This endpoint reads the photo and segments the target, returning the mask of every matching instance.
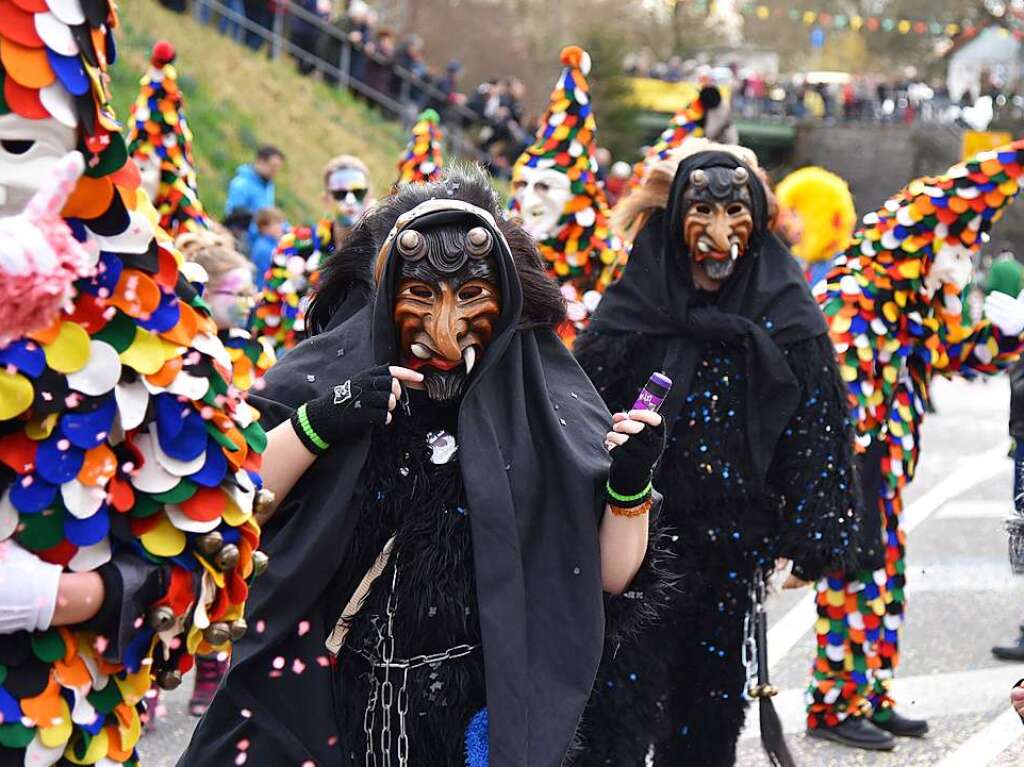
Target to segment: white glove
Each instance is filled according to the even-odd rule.
[[[1000,292],[992,292],[986,298],[984,304],[984,313],[987,319],[1001,331],[1005,334],[1011,336],[1019,336],[1024,330],[1024,302]]]
[[[12,540],[0,541],[0,634],[7,634],[19,631],[41,631],[49,628],[57,605],[59,582],[63,567],[45,562]]]

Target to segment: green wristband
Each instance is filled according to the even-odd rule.
[[[628,496],[622,495],[613,490],[609,483],[606,483],[606,490],[609,497],[613,500],[619,503],[630,504],[635,504],[644,500],[651,494],[653,487],[652,482],[648,482],[645,488],[638,494]]]
[[[309,422],[306,410],[306,404],[302,404],[296,412],[297,421],[302,433],[311,444],[318,448],[320,452],[324,452],[328,450],[330,445],[321,438],[312,427]]]

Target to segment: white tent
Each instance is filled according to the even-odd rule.
[[[990,26],[981,30],[974,38],[957,48],[948,55],[948,65],[947,82],[951,98],[958,102],[966,91],[975,99],[980,95],[983,74],[987,73],[994,82],[1006,85],[1015,85],[1022,75],[1021,58],[1021,43],[1005,28],[998,26]]]

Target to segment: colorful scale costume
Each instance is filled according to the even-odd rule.
[[[160,226],[174,237],[182,232],[208,228],[209,222],[199,198],[192,148],[193,137],[185,116],[184,100],[173,64],[174,50],[169,43],[163,41],[155,45],[150,69],[140,81],[140,92],[130,111],[129,153],[139,166],[157,159],[160,166],[159,187],[153,202],[160,215]]]
[[[266,275],[265,285],[253,318],[252,332],[255,337],[269,340],[278,354],[294,347],[302,337],[305,327],[305,313],[309,292],[316,283],[320,266],[324,260],[334,249],[332,223],[330,219],[323,219],[314,227],[298,227],[282,236],[272,258],[271,266]]]
[[[804,267],[806,277],[812,287],[831,270],[831,261],[835,255],[844,251],[849,243],[857,223],[856,212],[852,195],[846,181],[821,167],[807,166],[790,173],[776,187],[775,194],[779,209],[779,228],[791,243],[792,251]]]
[[[435,181],[440,175],[443,164],[442,150],[443,136],[440,127],[440,117],[434,109],[427,109],[420,114],[412,129],[412,136],[399,163],[399,184]]]
[[[143,621],[128,625],[124,636],[102,637],[74,626],[0,635],[0,755],[2,763],[136,765],[140,702],[154,676],[170,685],[192,666],[192,653],[228,648],[227,636],[238,637],[260,533],[251,513],[265,438],[254,411],[231,384],[233,368],[200,295],[184,274],[179,255],[156,225],[157,214],[138,190],[139,176],[109,105],[106,68],[114,59],[115,12],[107,2],[19,0],[0,9],[0,48],[4,97],[0,113],[38,122],[40,132],[54,120],[77,131],[79,150],[53,165],[67,199],[60,218],[42,219],[38,194],[24,215],[2,219],[3,226],[25,237],[2,242],[5,257],[22,246],[21,262],[2,259],[4,290],[19,291],[38,311],[4,314],[0,360],[0,539],[13,538],[20,546],[72,572],[90,571],[129,552],[169,571],[169,590]],[[66,254],[79,253],[58,271],[43,266],[31,230],[33,226]],[[45,205],[55,215],[61,205],[53,197]],[[57,296],[46,311],[38,296]]]
[[[610,229],[608,204],[597,177],[596,148],[596,122],[590,100],[590,90],[586,77],[590,68],[590,56],[579,47],[569,46],[562,50],[560,57],[563,68],[549,101],[534,143],[518,159],[513,171],[514,180],[521,168],[552,169],[568,175],[572,196],[560,217],[557,233],[538,243],[548,271],[563,287],[569,306],[569,322],[559,331],[564,341],[570,343],[596,306],[596,301],[584,298],[590,290],[600,294],[616,279],[625,263],[625,253],[622,243]],[[518,202],[513,198],[510,202],[510,211],[518,212]]]
[[[986,320],[972,327],[962,324],[960,296],[955,286],[947,284],[933,298],[923,291],[923,281],[940,247],[955,247],[975,252],[1006,204],[1018,193],[1024,158],[1024,140],[979,155],[939,176],[916,179],[875,213],[867,216],[833,271],[815,290],[827,319],[848,390],[862,462],[865,497],[870,497],[875,484],[883,550],[870,553],[871,566],[851,577],[835,572],[818,582],[817,656],[807,697],[809,727],[833,726],[849,715],[872,715],[881,722],[891,716],[890,682],[899,660],[899,636],[905,609],[905,534],[900,525],[903,489],[913,478],[919,456],[919,431],[926,409],[931,378],[936,374],[972,376],[997,372],[1015,362],[1022,348],[1021,338],[1005,336]]]
[[[219,331],[218,335],[232,360],[233,374],[233,385],[240,390],[247,391],[276,363],[276,353],[268,338],[255,338],[247,331],[237,328]]]

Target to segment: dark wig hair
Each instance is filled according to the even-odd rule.
[[[438,181],[404,185],[376,203],[351,230],[322,268],[320,278],[306,316],[307,333],[314,336],[326,329],[336,311],[348,300],[361,297],[371,301],[375,287],[373,277],[374,264],[387,237],[401,215],[430,199],[449,198],[467,202],[489,212],[509,244],[523,291],[523,311],[520,327],[555,326],[565,318],[565,302],[557,285],[544,271],[542,259],[533,241],[518,224],[505,220],[498,198],[485,172],[477,166],[456,166],[445,169]]]

